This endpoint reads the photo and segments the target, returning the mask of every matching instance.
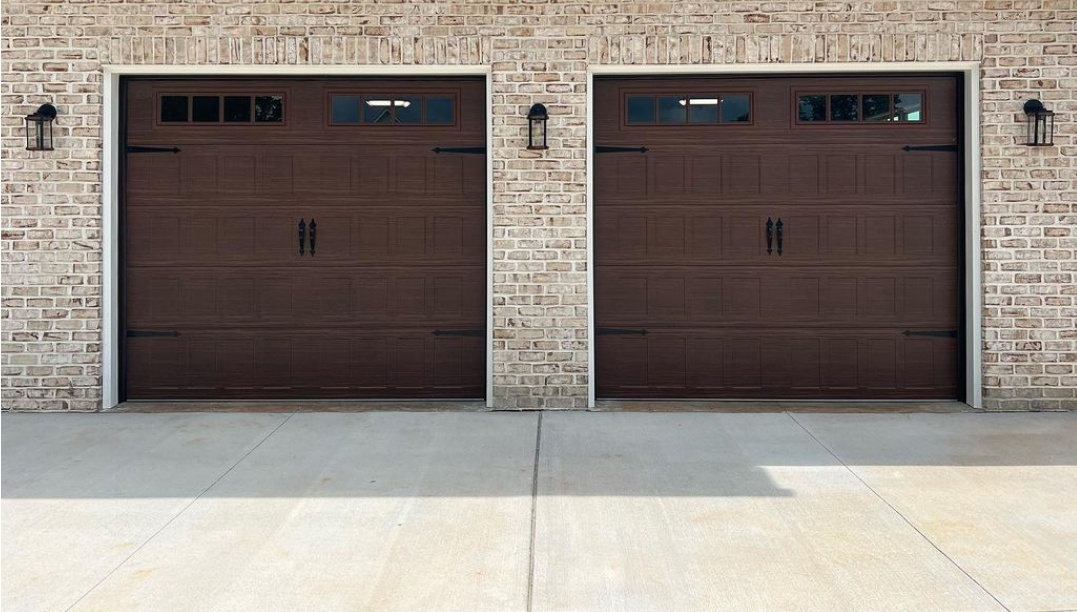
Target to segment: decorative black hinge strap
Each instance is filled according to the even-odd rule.
[[[437,154],[444,153],[478,154],[486,154],[486,146],[477,146],[475,147],[435,147],[431,150]]]
[[[454,330],[436,329],[432,333],[436,336],[457,336],[480,337],[485,336],[487,330],[483,329],[458,329]]]
[[[139,337],[178,337],[180,334],[176,331],[161,331],[139,330],[127,330],[126,335],[128,337],[134,338]]]
[[[649,149],[645,146],[633,147],[619,146],[595,145],[594,149],[595,153],[607,153],[630,152],[635,152],[646,153]]]
[[[648,331],[644,329],[608,328],[600,328],[595,329],[596,335],[647,335]]]
[[[147,146],[129,145],[124,148],[127,153],[179,153],[181,149],[177,147],[159,147]]]
[[[904,151],[950,151],[954,152],[958,151],[958,145],[954,144],[950,144],[948,145],[931,145],[915,146],[907,145],[901,148]]]
[[[906,330],[901,333],[908,337],[957,337],[958,333],[957,330]]]

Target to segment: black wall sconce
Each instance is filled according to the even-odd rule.
[[[1027,138],[1026,145],[1031,146],[1053,146],[1054,118],[1054,112],[1046,109],[1041,101],[1037,99],[1031,99],[1024,104],[1023,109],[1027,119]]]
[[[542,104],[536,103],[530,109],[527,116],[528,124],[528,144],[527,148],[530,150],[544,150],[548,149],[547,135],[547,122],[549,118],[546,107]]]
[[[57,115],[57,109],[52,105],[47,103],[42,105],[33,113],[25,117],[26,141],[26,150],[33,151],[54,151],[53,134],[53,123]]]

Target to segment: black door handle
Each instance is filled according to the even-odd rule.
[[[305,241],[306,225],[305,221],[301,219],[298,225],[298,249],[300,257],[304,254],[304,245]]]
[[[777,250],[778,255],[781,256],[783,251],[783,223],[780,216],[776,224]],[[312,254],[313,252],[313,246],[312,248]]]
[[[312,218],[309,225],[310,251],[309,251],[311,256],[315,256],[316,246],[316,234],[317,226],[316,221]]]
[[[765,226],[766,228],[766,251],[769,256],[772,252],[772,244],[773,240],[774,224],[771,218],[769,216]]]

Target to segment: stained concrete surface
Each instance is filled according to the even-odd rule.
[[[928,414],[886,415],[647,413],[299,413],[287,414],[3,414],[2,609],[6,611],[245,610],[797,610],[1020,610],[1038,612],[1077,609],[1077,492],[1077,414]]]

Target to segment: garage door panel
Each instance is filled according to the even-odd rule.
[[[788,326],[808,325],[834,327],[872,326],[884,322],[911,328],[941,326],[957,327],[954,305],[958,291],[953,270],[946,267],[856,267],[852,268],[808,267],[777,269],[762,267],[667,267],[599,266],[596,270],[596,312],[602,312],[602,324],[646,327],[650,324],[678,324],[703,328],[759,323]]]
[[[696,195],[711,196],[722,192],[724,171],[721,155],[702,154],[688,156],[689,171],[690,173],[689,192]]]
[[[596,193],[602,193],[609,204],[655,206],[683,204],[687,202],[720,206],[774,202],[774,197],[789,202],[819,202],[820,197],[831,203],[860,203],[885,202],[895,206],[932,204],[949,207],[953,200],[956,175],[955,153],[946,151],[902,151],[902,141],[888,136],[883,144],[848,145],[820,144],[810,138],[787,145],[736,146],[725,142],[716,142],[707,146],[662,143],[651,146],[646,154],[632,153],[603,154],[596,156]],[[637,145],[647,140],[641,136]]]
[[[127,178],[126,187],[129,199],[138,200],[137,195],[148,194],[153,197],[165,196],[180,197],[184,192],[185,165],[187,160],[177,155],[139,155],[129,156],[127,160]]]
[[[126,221],[127,252],[131,265],[202,265],[228,263],[243,265],[263,265],[269,263],[285,263],[294,259],[297,253],[296,226],[300,218],[287,215],[267,213],[250,206],[225,209],[208,207],[192,207],[184,209],[148,208],[129,210]]]
[[[954,338],[909,338],[893,331],[880,329],[830,330],[818,334],[807,330],[779,332],[765,329],[709,330],[648,329],[647,335],[629,338],[613,335],[600,335],[596,342],[596,355],[599,365],[596,391],[603,397],[645,397],[814,398],[851,399],[859,397],[937,399],[951,397],[956,391],[953,374],[957,364],[946,355],[954,355]],[[676,366],[684,363],[683,375]]]
[[[953,211],[943,207],[929,206],[910,207],[896,211],[887,207],[864,204],[842,206],[776,204],[768,207],[766,214],[748,213],[744,207],[673,206],[649,210],[639,207],[608,205],[596,210],[596,261],[601,264],[680,264],[684,265],[809,264],[857,265],[867,262],[953,264],[958,256],[957,218]],[[775,223],[782,221],[782,254],[778,254],[777,227],[773,230],[770,255],[766,250],[766,226],[768,219]]]
[[[356,153],[356,147],[294,145],[289,153],[268,154],[263,147],[236,145],[185,145],[178,154],[129,154],[127,163],[129,207],[168,205],[176,199],[201,204],[210,196],[226,196],[234,200],[268,206],[281,205],[280,196],[300,195],[309,204],[350,196],[376,197],[397,194],[422,197],[429,203],[473,203],[475,194],[484,193],[485,167],[482,157],[437,155],[422,147],[405,154],[389,155],[373,150],[366,154]]]
[[[315,265],[319,262],[401,263],[406,262],[452,265],[480,260],[485,254],[485,220],[460,206],[431,208],[419,206],[403,214],[388,210],[343,210],[339,208],[295,208],[294,215],[271,213],[250,204],[227,207],[143,208],[130,211],[125,224],[130,265],[210,265],[261,266],[273,264]],[[301,220],[308,226],[313,218],[317,224],[316,255],[310,256],[310,229],[306,229],[303,257],[298,254],[298,225]],[[358,203],[353,209],[367,208]]]
[[[462,325],[482,318],[486,281],[481,269],[435,267],[403,269],[341,268],[334,270],[276,270],[254,269],[247,271],[216,268],[191,271],[146,268],[130,271],[128,279],[128,326],[175,329],[196,326],[287,324],[300,325],[322,321],[367,323],[375,321]]]
[[[186,397],[192,393],[219,398],[296,398],[313,397],[355,398],[398,397],[477,398],[483,395],[483,380],[484,346],[481,338],[440,339],[425,333],[392,330],[373,332],[326,329],[297,332],[269,330],[253,334],[231,331],[204,333],[191,332],[175,338],[130,338],[128,349],[131,355],[129,396],[133,399],[175,398]]]

